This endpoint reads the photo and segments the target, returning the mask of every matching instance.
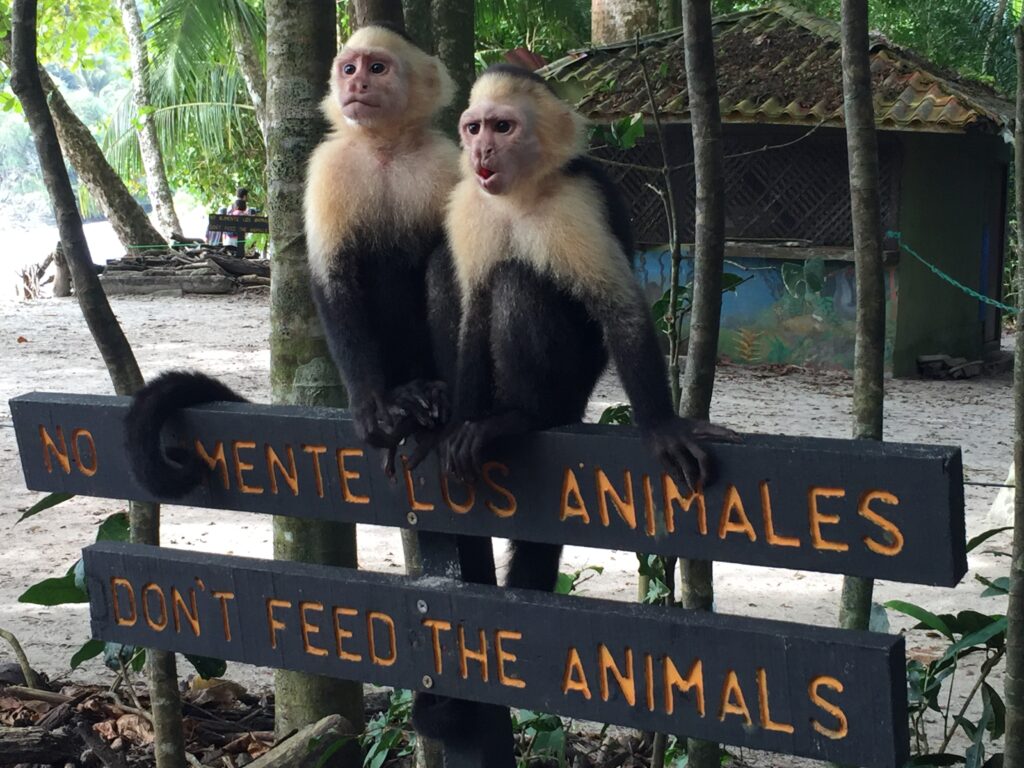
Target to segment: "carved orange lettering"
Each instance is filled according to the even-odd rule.
[[[323,612],[324,608],[322,603],[310,601],[299,602],[300,626],[301,634],[305,653],[316,656],[327,656],[328,650],[313,645],[310,639],[310,634],[318,634],[320,630],[319,626],[311,623],[307,615],[307,611],[314,611]]]
[[[504,478],[510,474],[507,466],[499,462],[491,461],[484,464],[482,470],[484,483],[492,490],[504,497],[506,501],[506,506],[499,506],[488,500],[485,504],[493,514],[500,518],[508,518],[514,516],[517,510],[517,501],[511,491],[496,482],[492,476],[492,472],[499,471]]]
[[[603,701],[608,701],[610,694],[608,683],[608,675],[609,671],[614,676],[625,699],[631,706],[635,704],[635,688],[633,666],[633,651],[629,648],[625,648],[625,673],[621,672],[609,650],[604,644],[599,644],[598,649],[600,677],[600,693]]]
[[[365,457],[363,449],[354,449],[348,448],[337,450],[337,461],[341,483],[343,500],[348,503],[359,504],[367,504],[371,501],[369,496],[357,495],[351,489],[349,483],[360,479],[361,474],[346,468],[346,458],[361,458]]]
[[[201,635],[195,589],[190,588],[188,591],[189,595],[189,602],[187,605],[179,589],[172,587],[171,591],[172,599],[172,610],[174,621],[175,631],[180,633],[181,629],[181,615],[183,614],[194,634],[197,638]]]
[[[87,429],[77,428],[72,432],[72,441],[71,445],[73,458],[81,473],[90,478],[96,474],[98,467],[98,458],[95,443],[92,434]],[[79,447],[79,441],[84,438],[87,445],[87,455],[91,460],[91,464],[86,464],[82,457],[82,453]]]
[[[370,659],[375,664],[382,666],[390,666],[394,664],[397,658],[397,648],[395,626],[393,619],[388,615],[381,612],[372,611],[367,613],[367,629]],[[377,651],[374,628],[374,622],[380,622],[384,624],[388,633],[388,655],[382,657]]]
[[[517,631],[497,630],[495,634],[495,647],[497,660],[498,680],[504,686],[516,688],[526,688],[526,681],[513,676],[507,672],[505,664],[517,662],[517,656],[507,651],[503,646],[503,640],[522,640],[522,633]]]
[[[801,547],[800,539],[794,537],[785,537],[777,534],[775,530],[774,525],[769,483],[764,480],[760,482],[760,489],[762,509],[766,540],[769,545],[787,547]]]
[[[683,512],[687,512],[696,501],[698,530],[701,535],[707,535],[708,531],[705,501],[703,490],[699,488],[683,497],[673,478],[667,474],[662,474],[662,480],[664,503],[664,514],[666,531],[672,534],[675,530],[675,513],[674,504],[678,504]]]
[[[247,485],[242,473],[254,469],[254,464],[243,461],[240,457],[240,450],[246,450],[255,449],[256,445],[254,441],[237,441],[232,441],[232,453],[234,462],[235,476],[236,482],[239,489],[242,493],[258,495],[264,492],[263,486],[251,486]]]
[[[757,683],[759,699],[759,705],[760,725],[766,730],[786,733],[790,734],[794,733],[794,727],[792,724],[776,722],[771,719],[769,704],[769,691],[768,687],[767,674],[765,668],[758,668],[757,673]]]
[[[152,629],[159,632],[165,629],[169,621],[167,610],[166,600],[161,587],[154,583],[150,582],[143,587],[142,598],[142,602],[143,614],[147,624]],[[149,607],[149,595],[154,592],[158,599],[159,611],[158,618],[154,619],[151,611]]]
[[[881,516],[870,507],[871,503],[876,500],[882,503],[894,506],[899,505],[899,499],[894,495],[883,490],[867,491],[861,498],[858,507],[858,513],[884,531],[886,541],[883,543],[866,536],[862,539],[866,545],[873,553],[889,556],[895,556],[902,551],[904,544],[904,538],[900,529],[888,519]]]
[[[746,725],[751,725],[753,722],[735,671],[729,670],[724,681],[721,692],[721,698],[718,719],[724,722],[726,715],[738,715],[742,716]]]
[[[818,506],[819,498],[843,498],[846,492],[842,489],[812,486],[808,492],[808,502],[810,529],[812,542],[814,549],[844,552],[850,548],[846,543],[823,539],[820,528],[821,524],[837,524],[840,519],[839,515],[827,515],[820,512]]]
[[[273,598],[266,599],[266,608],[270,638],[271,648],[277,649],[277,631],[286,628],[286,624],[274,617],[274,608],[291,608],[292,604],[290,601]]]
[[[653,494],[652,480],[648,474],[642,474],[642,484],[644,496],[644,505],[645,533],[650,536],[654,536],[657,532],[656,527],[656,518]]]
[[[416,511],[432,511],[435,507],[434,503],[421,502],[416,498],[413,474],[409,469],[407,465],[407,457],[401,456],[402,468],[405,484],[407,499],[411,510]]]
[[[705,700],[702,662],[699,658],[693,662],[685,679],[679,672],[671,657],[665,656],[663,660],[663,674],[665,697],[665,709],[667,714],[673,714],[675,705],[674,691],[679,690],[684,693],[688,693],[692,687],[696,691],[695,705],[696,711],[702,719],[705,715]]]
[[[725,539],[729,533],[736,532],[744,533],[751,542],[758,540],[756,533],[745,512],[743,503],[737,488],[730,484],[726,490],[721,517],[720,517],[718,533],[721,539]]]
[[[592,696],[584,669],[578,652],[575,647],[570,647],[568,652],[563,674],[562,689],[563,695],[571,691],[581,692],[586,700],[590,700]]]
[[[332,612],[336,643],[336,651],[338,658],[349,661],[360,662],[363,655],[346,651],[343,647],[344,640],[353,637],[353,632],[341,626],[341,616],[355,616],[359,614],[356,609],[335,606]]]
[[[567,467],[564,472],[561,497],[560,511],[560,520],[564,521],[570,517],[580,517],[585,524],[590,524],[590,518],[583,500],[578,481],[572,468]]]
[[[226,641],[230,642],[232,638],[231,632],[230,619],[227,603],[230,600],[235,599],[235,593],[227,591],[215,591],[211,594],[214,598],[219,600],[223,625],[224,636]]]
[[[56,460],[65,474],[70,474],[70,461],[63,431],[61,425],[56,425],[54,429],[59,445],[53,440],[45,426],[39,425],[38,430],[42,445],[44,465],[48,473],[53,473],[51,454]]]
[[[624,471],[625,492],[624,497],[619,495],[603,470],[597,469],[595,473],[599,505],[599,513],[602,523],[605,527],[609,526],[608,499],[609,495],[619,516],[630,528],[635,530],[637,526],[631,473],[628,469]]]
[[[127,579],[120,577],[112,577],[110,581],[113,607],[113,611],[116,623],[120,626],[134,626],[137,620],[137,614],[134,589],[132,585]],[[118,598],[118,589],[119,587],[124,589],[127,595],[130,612],[130,616],[126,616],[122,613],[120,602]]]
[[[327,449],[326,445],[311,445],[303,444],[302,447],[303,452],[311,455],[314,472],[315,485],[318,497],[323,499],[325,494],[324,488],[323,477],[320,462],[320,456],[326,453]]]
[[[819,688],[824,687],[832,689],[838,693],[842,693],[844,688],[841,682],[834,677],[826,676],[818,676],[811,681],[808,687],[808,693],[812,702],[837,720],[836,727],[831,729],[823,725],[816,719],[812,718],[812,726],[817,732],[830,739],[836,740],[844,738],[848,735],[848,721],[844,711],[837,705],[822,698],[819,692]]]
[[[440,675],[443,671],[443,664],[442,649],[440,641],[440,631],[451,631],[451,623],[446,621],[433,619],[426,619],[421,622],[431,630],[432,643],[435,672]]]
[[[475,651],[467,648],[464,627],[460,624],[457,628],[457,645],[459,653],[460,669],[460,674],[463,679],[468,679],[468,660],[473,660],[479,663],[481,667],[481,677],[484,682],[489,681],[487,644],[484,630],[478,630],[479,650]]]
[[[294,454],[291,444],[285,446],[287,461],[287,467],[282,461],[271,444],[266,443],[264,452],[266,460],[267,470],[270,481],[271,494],[277,495],[279,491],[277,476],[278,471],[294,496],[298,496],[299,492],[298,477]]]
[[[471,484],[466,486],[467,497],[465,502],[460,503],[453,501],[450,491],[450,486],[451,480],[446,473],[442,473],[441,478],[441,486],[442,498],[445,504],[453,511],[459,514],[466,514],[473,508],[475,501],[475,487]]]
[[[211,472],[219,469],[222,485],[225,490],[230,488],[228,471],[223,441],[216,441],[214,452],[212,456],[206,450],[202,442],[196,438],[194,445],[196,452],[199,457],[207,466]]]
[[[648,653],[644,653],[645,677],[646,704],[649,711],[654,711],[655,705],[654,675],[653,662],[653,657]]]

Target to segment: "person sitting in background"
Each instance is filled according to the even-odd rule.
[[[250,215],[255,214],[257,210],[249,207],[248,200],[248,189],[241,187],[236,190],[236,198],[231,207],[226,211],[227,215]],[[244,239],[244,234],[234,233],[223,233],[223,245],[233,247],[237,245],[239,236]]]

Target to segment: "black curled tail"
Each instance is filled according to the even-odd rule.
[[[198,485],[202,477],[200,462],[192,452],[176,447],[162,448],[160,436],[164,424],[180,409],[220,401],[247,402],[223,383],[201,373],[184,371],[170,371],[161,374],[137,392],[125,418],[124,434],[126,450],[132,471],[139,483],[154,496],[165,498],[178,498]]]

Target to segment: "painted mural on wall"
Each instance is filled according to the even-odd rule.
[[[853,369],[855,322],[855,289],[854,266],[851,262],[816,259],[794,260],[743,257],[738,259],[727,259],[726,270],[744,281],[734,290],[723,295],[722,318],[719,352],[721,359],[740,364],[788,364]],[[667,249],[646,251],[637,256],[636,271],[652,304],[669,287],[670,255]],[[890,369],[896,326],[897,286],[894,266],[886,270],[886,367]],[[684,285],[692,279],[692,259],[684,257],[680,279]]]

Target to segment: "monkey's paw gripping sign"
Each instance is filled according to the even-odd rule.
[[[412,579],[348,570],[117,544],[97,544],[84,551],[94,633],[97,638],[437,693],[862,766],[902,766],[908,753],[904,644],[895,636],[463,584],[443,577]],[[185,410],[166,438],[196,454],[209,469],[205,484],[182,501],[192,505],[417,528],[440,533],[497,536],[871,576],[917,583],[955,584],[966,570],[961,463],[958,448],[751,436],[742,445],[713,445],[720,476],[713,487],[693,494],[657,470],[632,428],[579,427],[534,435],[494,456],[476,487],[459,486],[430,465],[390,482],[358,441],[343,411],[231,404]],[[128,472],[120,426],[128,399],[34,394],[11,401],[26,480],[30,489],[149,500]]]

